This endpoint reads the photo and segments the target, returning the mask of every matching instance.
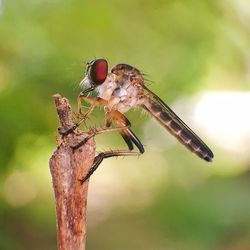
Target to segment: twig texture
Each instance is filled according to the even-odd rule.
[[[63,137],[59,143],[49,162],[55,196],[57,224],[57,244],[59,250],[84,250],[86,241],[86,215],[87,203],[88,181],[81,185],[80,181],[88,172],[93,163],[95,155],[95,144],[93,139],[91,139],[84,145],[74,151],[72,150],[72,146],[76,145],[88,135],[82,132],[77,128],[73,133]],[[60,123],[61,131],[66,131],[74,125],[72,119],[71,108],[67,99],[62,97],[58,94],[53,96]]]

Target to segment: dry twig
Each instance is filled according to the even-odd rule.
[[[53,154],[49,162],[55,196],[57,224],[57,239],[58,249],[63,250],[80,250],[85,249],[86,237],[86,216],[87,202],[88,180],[82,186],[79,179],[82,179],[88,172],[93,163],[95,155],[95,144],[93,139],[91,139],[77,150],[73,151],[71,147],[77,144],[84,139],[87,135],[86,133],[82,133],[78,128],[74,132],[62,138],[57,148]],[[61,129],[61,131],[65,131],[72,127],[73,123],[71,109],[69,102],[66,98],[62,98],[59,94],[53,96],[59,118]]]

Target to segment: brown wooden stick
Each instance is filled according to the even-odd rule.
[[[86,241],[86,215],[87,203],[88,181],[81,185],[79,180],[83,178],[88,172],[93,163],[95,155],[95,143],[93,139],[91,139],[84,145],[74,151],[70,147],[76,145],[88,135],[81,132],[78,128],[74,132],[62,138],[57,148],[50,159],[49,164],[52,177],[56,206],[57,228],[57,241],[58,249],[63,250],[84,250]],[[59,118],[61,129],[61,131],[66,131],[74,125],[72,119],[71,108],[69,102],[66,98],[62,98],[59,94],[53,96]]]

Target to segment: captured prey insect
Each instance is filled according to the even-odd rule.
[[[103,152],[96,156],[92,167],[88,174],[82,180],[82,182],[86,181],[98,167],[104,158],[116,156],[124,156],[139,155],[144,153],[144,148],[141,142],[131,130],[131,124],[124,114],[131,109],[136,107],[140,107],[147,111],[152,116],[187,148],[201,158],[209,162],[213,160],[213,153],[209,148],[162,100],[145,86],[143,76],[139,70],[134,67],[127,64],[118,64],[112,68],[108,73],[108,62],[104,59],[94,59],[87,64],[85,77],[80,84],[83,90],[78,97],[78,113],[81,113],[81,101],[82,99],[91,104],[88,110],[76,127],[92,112],[95,106],[103,106],[105,111],[105,129],[100,129],[92,130],[87,138],[83,142],[76,146],[76,148],[82,145],[91,137],[97,134],[110,131],[119,131],[127,145],[129,150],[120,150]],[[96,98],[86,95],[96,89],[98,95]],[[132,152],[134,145],[138,148],[139,152]],[[114,127],[111,128],[112,123]],[[74,128],[69,132],[73,131]]]

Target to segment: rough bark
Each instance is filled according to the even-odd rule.
[[[82,132],[78,128],[74,132],[60,139],[59,145],[58,145],[49,162],[52,177],[56,206],[57,228],[57,241],[58,249],[63,250],[80,250],[85,249],[86,237],[86,217],[87,203],[88,181],[81,185],[80,181],[88,172],[93,163],[95,155],[95,143],[93,139],[91,139],[84,145],[74,151],[71,147],[77,144],[85,138],[87,134]],[[68,100],[57,94],[53,96],[60,123],[61,131],[65,131],[72,127],[73,123],[70,104]]]

